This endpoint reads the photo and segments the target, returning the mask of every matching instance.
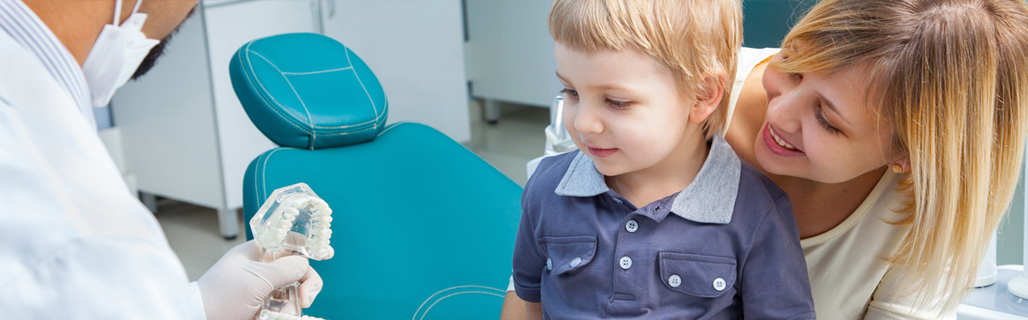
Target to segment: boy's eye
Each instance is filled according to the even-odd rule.
[[[578,91],[566,88],[560,91],[565,97],[571,98],[569,99],[577,99],[578,95]]]
[[[628,101],[620,101],[608,99],[606,99],[607,104],[614,108],[619,109],[623,109],[628,107],[628,105],[632,102]]]

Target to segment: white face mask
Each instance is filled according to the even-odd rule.
[[[160,41],[146,38],[141,29],[147,17],[145,13],[137,13],[142,0],[138,0],[129,18],[119,27],[118,22],[121,15],[122,0],[116,0],[114,22],[105,26],[92,48],[83,65],[83,71],[91,93],[91,102],[94,107],[103,107],[108,104],[116,90],[125,84],[134,73],[152,48],[157,45]]]

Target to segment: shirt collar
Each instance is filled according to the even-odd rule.
[[[721,135],[715,135],[711,143],[711,148],[700,170],[692,183],[676,195],[671,207],[671,212],[683,218],[702,223],[726,224],[730,222],[735,205],[741,172],[741,161]],[[603,175],[596,169],[592,159],[579,150],[554,192],[559,196],[591,197],[605,193],[610,190],[605,183]],[[637,204],[644,206],[648,204]]]
[[[28,7],[21,0],[0,0],[0,30],[8,34],[25,49],[35,55],[49,72],[53,78],[71,97],[87,121],[96,129],[96,124],[90,100],[90,94],[86,80],[80,65],[71,53],[42,20]]]

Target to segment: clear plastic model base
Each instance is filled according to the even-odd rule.
[[[331,218],[331,211],[326,202],[317,196],[305,182],[275,190],[249,222],[255,239],[262,249],[260,259],[266,263],[285,256],[297,255],[316,260],[324,260],[330,256]],[[266,299],[256,319],[269,320],[320,319],[302,315],[301,306],[299,302],[297,282],[274,291]]]

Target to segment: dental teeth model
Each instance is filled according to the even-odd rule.
[[[287,255],[297,255],[316,260],[324,260],[331,257],[332,249],[329,242],[332,232],[330,228],[331,218],[331,211],[326,202],[319,198],[304,182],[275,190],[249,222],[255,239],[261,248],[261,260],[266,263]],[[265,299],[257,319],[262,320],[321,320],[319,318],[302,315],[298,294],[298,282],[274,291]]]

